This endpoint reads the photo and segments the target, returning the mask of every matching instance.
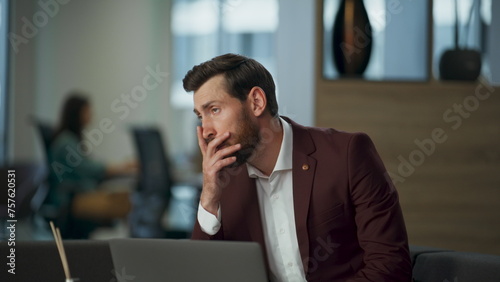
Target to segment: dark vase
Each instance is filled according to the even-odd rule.
[[[482,62],[481,61],[481,55],[478,51],[474,50],[466,49],[452,49],[444,52],[442,56],[439,64],[440,78],[443,80],[452,80],[473,81],[477,80],[478,76],[480,75]]]
[[[362,0],[342,0],[333,27],[333,38],[332,42],[333,60],[336,67],[341,77],[361,77],[367,67],[371,55],[372,45],[372,28],[364,5]]]
[[[470,49],[465,46],[461,49],[459,45],[460,40],[459,33],[460,26],[458,12],[458,1],[455,0],[454,6],[455,6],[454,42],[454,48],[446,50],[442,55],[439,64],[439,72],[441,80],[452,80],[475,81],[480,74],[481,70],[482,61],[480,52],[475,50]],[[479,9],[479,5],[476,5],[476,1],[473,1],[473,4],[470,10],[469,18],[466,24],[466,30],[465,37],[467,46],[468,33],[471,21],[474,10]],[[481,28],[483,28],[482,21],[481,22]],[[482,29],[481,33],[485,31]]]

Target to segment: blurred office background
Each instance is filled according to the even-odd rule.
[[[182,89],[182,77],[194,65],[226,52],[240,53],[256,59],[271,71],[277,84],[280,113],[302,124],[366,132],[372,137],[400,194],[411,244],[500,254],[500,110],[500,37],[500,2],[484,0],[460,0],[460,18],[465,22],[473,14],[464,43],[470,48],[482,50],[482,67],[480,80],[472,82],[440,80],[438,68],[439,59],[443,51],[453,47],[454,1],[369,0],[365,2],[374,32],[372,57],[363,78],[351,79],[340,78],[333,65],[329,49],[333,22],[341,0],[302,1],[298,0],[107,0],[103,1],[63,0],[0,0],[1,32],[0,57],[0,163],[4,166],[17,163],[45,164],[42,142],[30,120],[31,116],[55,126],[64,97],[70,90],[80,89],[90,94],[93,110],[93,122],[87,130],[99,129],[102,119],[110,119],[116,128],[92,148],[92,157],[108,162],[138,159],[130,128],[136,126],[157,126],[163,135],[164,146],[177,178],[188,182],[199,177],[199,159],[195,131],[197,120],[192,111],[192,97]],[[428,155],[417,145],[432,137],[435,129],[440,129],[442,141]],[[181,207],[171,213],[172,220],[194,212]],[[145,77],[153,77],[154,86],[141,93]],[[118,231],[109,236],[128,236],[126,226]],[[485,99],[474,98],[476,93],[489,94]],[[456,112],[454,105],[462,106],[465,113]]]

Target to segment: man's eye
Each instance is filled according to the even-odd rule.
[[[200,115],[197,116],[198,120],[202,120],[202,116]]]
[[[213,114],[216,114],[220,112],[220,109],[218,108],[212,108],[211,111]]]

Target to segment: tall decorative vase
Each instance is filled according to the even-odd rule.
[[[373,37],[372,36],[372,29],[367,12],[362,0],[342,0],[334,22],[333,31],[332,50],[334,63],[341,77],[361,77],[365,70],[369,62],[371,54]]]

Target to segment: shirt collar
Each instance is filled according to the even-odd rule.
[[[274,168],[272,173],[276,171],[291,170],[292,168],[293,139],[293,134],[292,129],[290,124],[280,117],[279,119],[283,129],[283,137],[281,145],[279,154]],[[247,162],[246,164],[249,177],[254,178],[261,177],[268,178],[262,172]]]

